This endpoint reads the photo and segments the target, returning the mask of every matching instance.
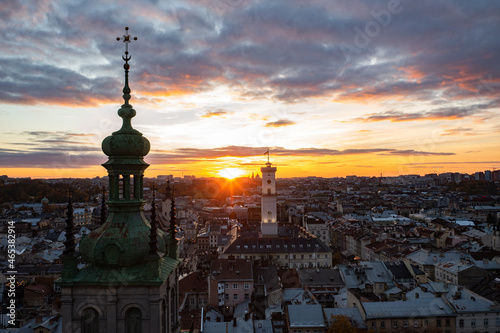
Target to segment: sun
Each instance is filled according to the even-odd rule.
[[[226,168],[219,170],[218,173],[219,176],[228,179],[233,179],[242,176],[245,172],[245,171],[239,168]]]

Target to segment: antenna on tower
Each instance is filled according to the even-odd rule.
[[[270,152],[269,147],[268,150],[263,154],[266,155],[267,155],[267,161],[266,166],[270,167],[271,166],[270,159]]]

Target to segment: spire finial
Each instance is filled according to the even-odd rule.
[[[128,84],[128,74],[130,67],[131,66],[127,63],[131,58],[128,51],[128,45],[131,41],[131,37],[128,32],[129,28],[125,27],[126,34],[121,38],[119,37],[115,38],[119,41],[123,38],[123,43],[125,43],[125,55],[121,57],[125,62],[124,66],[125,72],[125,85],[123,89],[123,97],[125,101],[125,105],[129,105],[130,95],[130,91],[131,91]],[[134,40],[137,40],[137,37],[133,37]]]
[[[123,56],[122,57],[125,62],[126,65],[128,65],[128,62],[131,58],[132,57],[127,54],[129,54],[128,49],[128,45],[131,41],[131,37],[128,32],[129,28],[130,27],[125,27],[125,35],[122,36],[122,38],[118,37],[116,38],[118,42],[119,41],[123,39],[123,43],[125,44],[125,55]],[[133,37],[133,40],[137,40],[137,37]]]
[[[62,252],[65,254],[70,254],[75,252],[74,226],[73,219],[72,195],[72,190],[70,187],[68,190],[68,203],[67,208],[66,229],[65,227],[66,236],[65,234],[66,239],[64,243],[65,247],[64,251]]]

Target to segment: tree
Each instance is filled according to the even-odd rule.
[[[343,263],[343,259],[341,253],[338,251],[334,253],[332,260],[332,267],[334,267]]]
[[[342,315],[338,315],[334,316],[332,315],[330,319],[330,325],[327,332],[330,333],[357,333],[358,331],[357,329],[348,316]]]
[[[496,224],[496,220],[493,214],[490,212],[487,217],[487,220],[486,221],[488,225],[494,225]]]

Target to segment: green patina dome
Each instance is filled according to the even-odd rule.
[[[119,109],[118,114],[123,120],[123,124],[121,129],[113,133],[112,135],[105,138],[102,143],[102,151],[108,156],[112,156],[116,157],[120,156],[135,157],[142,157],[147,155],[150,149],[150,143],[148,139],[144,137],[140,132],[132,128],[131,124],[131,120],[136,114],[136,112],[131,105],[125,104]]]
[[[80,252],[87,263],[102,267],[107,267],[111,266],[120,267],[129,267],[143,263],[149,252],[150,226],[146,224],[143,214],[126,214],[116,213],[109,217],[106,223],[83,238],[80,244]],[[158,252],[163,253],[167,253],[168,239],[168,235],[161,230],[157,230],[158,240]]]

